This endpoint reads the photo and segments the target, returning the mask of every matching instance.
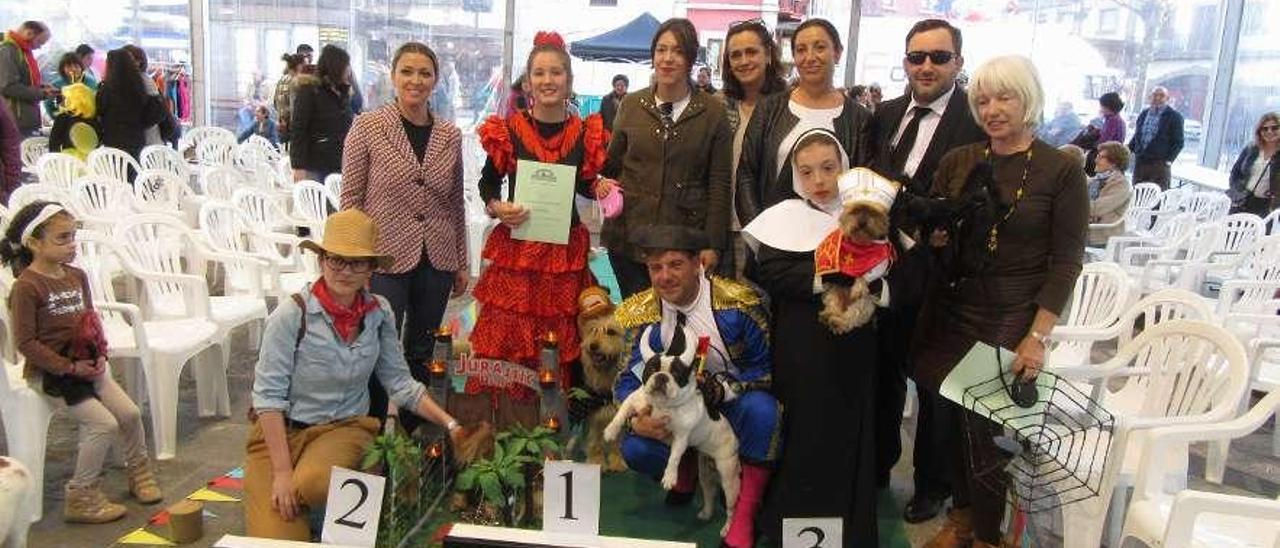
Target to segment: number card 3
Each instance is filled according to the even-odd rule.
[[[384,477],[358,472],[336,466],[332,468],[321,540],[325,543],[373,547],[376,542],[385,482]]]
[[[842,532],[843,524],[842,518],[783,518],[782,532],[783,538],[782,544],[783,548],[837,548],[843,546]]]
[[[543,530],[549,532],[568,533],[598,536],[599,530],[601,478],[599,465],[579,463],[568,461],[547,461],[544,471]]]

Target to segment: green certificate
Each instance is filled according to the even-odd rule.
[[[561,244],[566,244],[568,240],[576,182],[576,168],[571,166],[523,160],[517,162],[517,174],[514,201],[529,210],[529,218],[511,232],[515,239]]]

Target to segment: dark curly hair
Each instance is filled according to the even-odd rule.
[[[23,207],[16,212],[5,231],[3,239],[0,239],[0,263],[10,267],[15,277],[31,264],[34,259],[33,253],[22,240],[22,233],[46,205],[54,204],[62,205],[56,202],[37,200]],[[36,238],[42,237],[44,228],[48,221],[46,221],[32,231],[32,236]],[[65,210],[54,217],[61,215],[70,217],[70,213]]]

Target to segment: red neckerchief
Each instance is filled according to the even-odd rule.
[[[39,87],[42,83],[41,74],[39,70],[38,65],[33,53],[30,42],[22,38],[16,33],[12,31],[7,31],[7,37],[17,45],[24,55],[27,65],[32,86]]]
[[[379,306],[376,300],[364,298],[363,292],[357,294],[355,300],[350,307],[343,306],[335,301],[329,291],[322,277],[312,284],[312,293],[318,300],[326,312],[331,316],[335,328],[344,342],[349,342],[355,334],[355,329],[366,314]]]

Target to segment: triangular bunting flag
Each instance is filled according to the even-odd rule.
[[[243,490],[243,480],[227,476],[223,476],[208,482],[208,486],[222,489]]]
[[[145,529],[139,528],[125,535],[116,541],[119,544],[135,544],[154,545],[171,546],[176,544],[169,540],[153,533],[146,531]]]
[[[165,526],[170,520],[170,514],[167,510],[163,510],[153,515],[149,520],[149,524],[155,526]]]
[[[238,502],[241,500],[206,488],[202,488],[185,497],[190,500],[220,502]]]
[[[243,467],[238,467],[231,470],[225,476],[238,479],[243,479],[244,475]]]

